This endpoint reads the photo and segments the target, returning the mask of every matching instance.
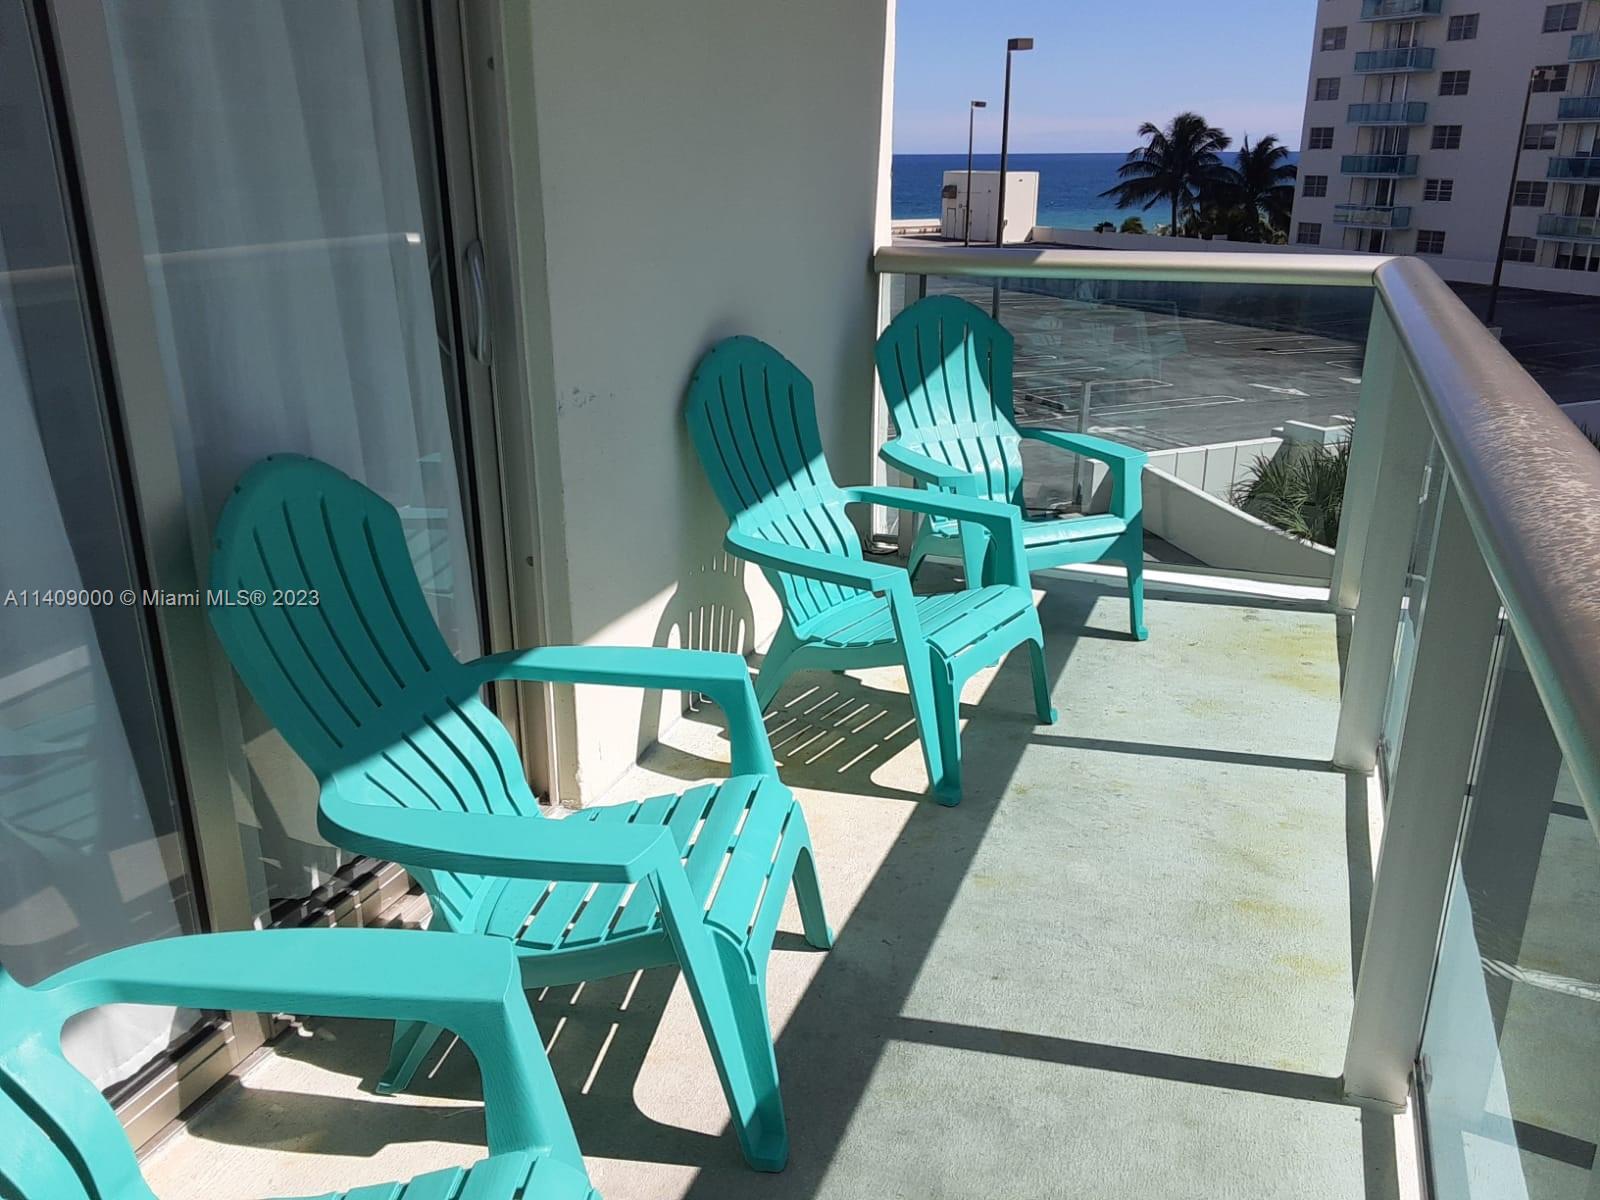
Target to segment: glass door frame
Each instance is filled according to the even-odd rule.
[[[120,431],[142,570],[150,586],[165,592],[193,593],[204,586],[194,548],[209,540],[210,530],[193,530],[171,413],[171,397],[144,255],[107,18],[101,0],[29,0],[44,73],[49,83],[84,264],[87,302],[100,335],[104,395]],[[493,312],[484,301],[491,284],[480,247],[461,0],[419,0],[425,14],[424,35],[444,221],[443,290],[449,318],[439,332],[453,344],[446,369],[456,372],[456,448],[485,651],[510,648],[527,619],[514,620],[506,534],[507,498],[499,436],[502,415],[495,396],[494,355],[506,353],[488,336]],[[217,649],[202,605],[157,607],[148,614],[173,737],[173,768],[192,833],[207,929],[248,929],[255,925],[238,814],[249,805],[232,781],[249,777],[243,750],[224,736],[216,690],[232,684],[215,667]],[[277,1030],[267,1015],[234,1012],[145,1072],[118,1108],[135,1146],[153,1137],[212,1086],[262,1047]],[[490,698],[522,747],[536,792],[550,778],[541,695],[506,688]],[[362,921],[362,898],[371,909],[406,886],[404,871],[387,865],[344,919]],[[328,910],[307,915],[303,905],[296,922],[332,920]]]

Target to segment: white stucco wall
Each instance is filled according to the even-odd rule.
[[[877,291],[869,255],[888,234],[887,107],[892,59],[892,0],[808,0],[804,5],[713,0],[671,5],[654,0],[542,0],[506,24],[505,63],[514,124],[533,113],[538,162],[524,176],[517,220],[542,223],[542,257],[524,252],[523,310],[548,323],[547,365],[528,390],[556,444],[539,448],[540,525],[560,525],[561,537],[546,540],[545,616],[552,641],[754,648],[774,631],[779,609],[763,579],[725,560],[718,551],[726,526],[686,435],[682,414],[685,386],[695,362],[717,339],[741,332],[769,340],[796,362],[816,384],[824,447],[842,483],[868,479]],[[597,798],[680,711],[680,697],[649,698],[633,691],[579,688],[574,705],[556,698],[561,800],[572,804]],[[528,135],[512,143],[530,154]]]

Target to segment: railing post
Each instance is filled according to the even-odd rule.
[[[1386,394],[1380,405],[1379,445],[1373,447],[1368,436],[1362,471],[1373,475],[1347,483],[1347,493],[1363,485],[1371,499],[1358,558],[1351,557],[1345,573],[1358,570],[1356,611],[1347,657],[1333,762],[1341,768],[1365,773],[1373,770],[1390,676],[1431,433],[1411,372],[1395,349],[1375,379],[1364,375],[1364,398],[1368,381]],[[1380,350],[1394,339],[1386,318],[1374,322]],[[1368,368],[1378,367],[1369,357]]]
[[[1355,424],[1350,432],[1351,446],[1341,518],[1330,587],[1330,604],[1339,612],[1355,611],[1360,595],[1361,569],[1374,506],[1374,497],[1384,445],[1383,438],[1394,380],[1402,370],[1397,339],[1390,319],[1381,301],[1375,295],[1362,369],[1362,378]]]
[[[1391,776],[1387,812],[1358,972],[1354,1011],[1344,1070],[1344,1089],[1348,1097],[1399,1108],[1408,1102],[1411,1070],[1419,1047],[1446,904],[1452,879],[1475,742],[1491,668],[1500,602],[1453,483],[1445,483],[1437,538],[1429,571],[1428,602],[1419,631],[1411,700],[1406,711],[1400,752]]]

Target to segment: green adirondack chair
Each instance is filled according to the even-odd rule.
[[[1048,519],[1024,516],[1023,538],[1028,569],[1037,570],[1069,564],[1111,561],[1125,565],[1128,578],[1131,630],[1138,640],[1148,636],[1143,617],[1143,529],[1141,475],[1148,455],[1105,439],[1075,433],[1016,425],[1012,399],[1014,342],[1010,332],[980,309],[957,296],[941,295],[920,299],[893,319],[876,345],[877,370],[898,435],[879,450],[882,458],[929,489],[1005,502],[1023,514],[1021,441],[1028,439],[1108,464],[1112,487],[1109,513]],[[938,517],[922,522],[908,562],[913,574],[929,555],[961,557],[970,578],[981,577],[984,548],[980,540],[960,536],[950,520]]]
[[[507,946],[482,939],[396,930],[336,929],[203,934],[149,942],[97,956],[26,988],[0,969],[0,1195],[17,1200],[154,1200],[111,1105],[63,1056],[60,1031],[68,1018],[99,1005],[124,1003],[439,1023],[463,1037],[479,1066],[484,1092],[489,1156],[470,1168],[433,1172],[409,1181],[371,1185],[319,1197],[328,1200],[597,1200],[520,983],[514,956]]]
[[[288,455],[269,457],[244,474],[220,519],[210,587],[230,593],[316,588],[316,605],[212,606],[212,625],[251,694],[320,781],[319,829],[331,843],[405,865],[430,895],[434,927],[507,939],[515,946],[526,987],[558,985],[677,962],[696,1004],[747,1161],[761,1171],[783,1168],[788,1142],[765,1001],[765,971],[786,891],[793,885],[810,945],[830,946],[806,820],[791,792],[780,783],[744,660],[736,655],[662,648],[549,647],[501,653],[463,664],[451,654],[425,605],[395,510],[381,497],[324,463]],[[591,808],[561,820],[543,818],[506,730],[478,698],[486,684],[505,679],[704,692],[725,711],[732,745],[731,778],[640,802]],[[403,1090],[439,1034],[433,1023],[400,1023],[380,1091]]]
[[[1038,720],[1053,723],[1041,628],[1023,563],[1020,518],[1014,506],[981,499],[898,488],[837,486],[822,455],[811,382],[772,346],[748,336],[719,342],[700,362],[690,383],[687,413],[691,434],[717,497],[732,523],[725,542],[728,553],[760,566],[782,601],[784,616],[759,673],[756,696],[764,709],[789,673],[802,669],[840,670],[883,665],[903,665],[934,795],[942,804],[957,804],[961,795],[958,705],[961,686],[977,671],[998,662],[1022,642],[1029,645]],[[995,584],[940,595],[914,596],[907,571],[887,562],[868,562],[844,509],[854,503],[879,505],[938,515],[993,541]]]

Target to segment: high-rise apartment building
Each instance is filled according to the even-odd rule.
[[[1600,0],[1319,0],[1291,241],[1333,248],[1433,256],[1444,277],[1483,282],[1491,273],[1497,248],[1506,255],[1508,285],[1600,293],[1600,220]],[[1508,190],[1513,204],[1508,236],[1500,246]]]

